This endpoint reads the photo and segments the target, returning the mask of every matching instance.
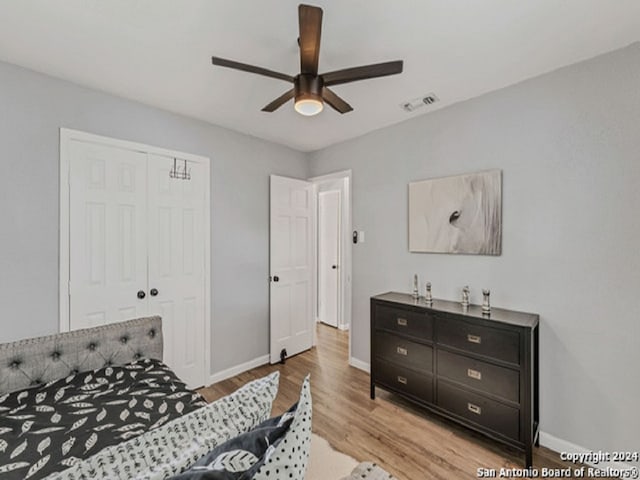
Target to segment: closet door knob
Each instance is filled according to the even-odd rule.
[[[152,288],[150,291],[150,295],[153,296],[157,296],[159,292],[158,291],[156,288]]]
[[[137,293],[137,298],[142,299],[144,299],[146,296],[145,292],[143,290],[139,290]]]

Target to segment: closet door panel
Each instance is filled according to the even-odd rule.
[[[148,315],[147,289],[147,235],[146,231],[147,161],[146,154],[87,142],[73,141],[70,150],[70,256],[70,329],[86,328]],[[138,292],[145,292],[145,298],[139,298]]]
[[[165,344],[165,362],[191,387],[201,386],[204,376],[202,359],[205,351],[204,284],[204,237],[203,224],[205,189],[204,169],[197,163],[187,163],[187,169],[190,173],[190,179],[171,178],[169,172],[174,168],[174,159],[150,154],[148,164],[148,223],[150,313],[162,315]],[[176,160],[175,165],[183,170],[185,161]]]

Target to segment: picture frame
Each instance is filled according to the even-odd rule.
[[[502,252],[502,171],[497,169],[482,172],[437,178],[408,183],[409,208],[408,225],[409,252],[423,253],[471,254],[499,256]]]

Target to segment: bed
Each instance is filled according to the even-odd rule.
[[[147,317],[114,324],[0,345],[0,480],[25,479],[68,480],[95,479],[256,480],[304,479],[309,454],[312,410],[309,377],[303,382],[299,400],[281,416],[270,418],[272,404],[277,393],[279,372],[248,383],[230,395],[209,404],[196,392],[189,389],[162,361],[162,323],[160,317]],[[357,478],[368,478],[359,471]]]
[[[9,343],[0,345],[0,479],[83,478],[96,478],[100,476],[92,460],[105,463],[125,465],[133,451],[139,456],[128,471],[104,473],[122,478],[144,478],[144,468],[156,469],[165,461],[163,479],[179,472],[217,445],[255,426],[268,417],[277,388],[277,375],[250,386],[225,401],[210,405],[197,393],[190,390],[162,361],[162,325],[160,317],[148,317],[109,325]],[[202,435],[199,429],[210,429],[219,420],[223,420],[215,436],[209,432]],[[175,442],[161,453],[152,442]],[[176,453],[172,449],[191,452],[179,462],[175,462]],[[154,465],[144,467],[144,458],[151,450],[156,457],[146,461]],[[204,439],[195,449],[190,436],[199,436]]]

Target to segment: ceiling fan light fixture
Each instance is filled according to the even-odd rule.
[[[323,109],[323,103],[321,99],[312,98],[305,96],[296,99],[294,106],[295,110],[300,114],[306,116],[313,116],[319,114]]]

